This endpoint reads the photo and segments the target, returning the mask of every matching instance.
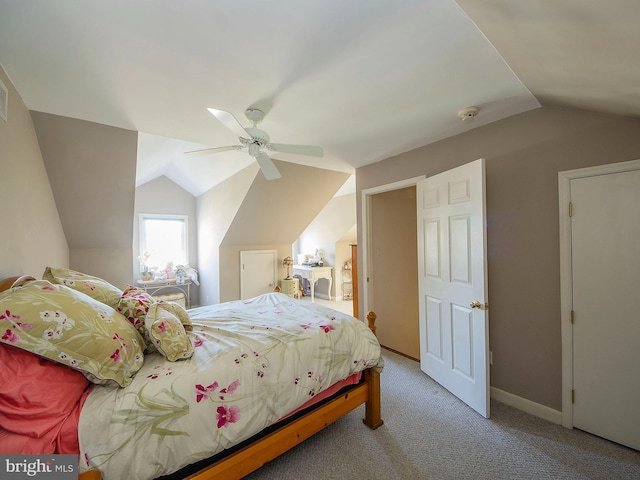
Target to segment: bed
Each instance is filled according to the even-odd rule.
[[[369,325],[321,305],[296,300],[279,293],[185,311],[178,305],[157,301],[134,287],[121,291],[101,279],[70,270],[47,267],[41,281],[28,276],[13,277],[0,282],[0,361],[2,365],[0,400],[0,453],[78,453],[82,480],[133,478],[141,480],[159,478],[223,479],[242,478],[362,404],[366,404],[364,423],[373,430],[381,425],[379,377],[383,364],[373,324],[376,315],[369,315]],[[55,400],[55,391],[63,391]]]

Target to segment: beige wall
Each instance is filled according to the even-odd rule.
[[[595,114],[567,108],[545,107],[471,130],[465,133],[357,170],[358,212],[361,213],[360,190],[422,175],[432,175],[480,158],[486,158],[489,302],[490,306],[490,344],[494,362],[490,372],[492,386],[557,410],[561,410],[561,354],[560,321],[558,171],[631,160],[640,158],[640,119]]]
[[[39,112],[31,112],[41,151],[69,247],[69,266],[73,269],[101,277],[121,288],[131,283],[133,222],[136,165],[137,157],[137,132],[66,117]]]
[[[69,250],[40,150],[30,114],[22,100],[3,70],[0,67],[0,78],[8,90],[8,121],[0,120],[0,219],[2,223],[2,238],[0,242],[0,278],[17,275],[28,274],[40,278],[46,266],[53,265],[67,267],[69,263]]]
[[[189,265],[198,269],[198,236],[196,206],[196,199],[188,192],[165,176],[161,176],[136,188],[133,224],[133,253],[132,257],[133,267],[131,274],[132,278],[137,280],[139,278],[140,266],[138,259],[140,255],[139,246],[139,214],[157,214],[184,215],[188,216],[189,240]],[[195,285],[191,285],[191,306],[199,305],[199,288]]]

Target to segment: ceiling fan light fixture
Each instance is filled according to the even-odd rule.
[[[463,123],[467,123],[473,121],[478,114],[479,112],[479,108],[477,107],[469,107],[462,109],[458,112],[458,116],[462,121]]]

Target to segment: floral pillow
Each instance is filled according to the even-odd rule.
[[[128,319],[131,324],[135,327],[144,339],[146,348],[146,353],[152,353],[156,351],[156,342],[149,334],[145,324],[145,320],[151,306],[160,303],[171,313],[176,316],[184,328],[182,330],[192,331],[192,325],[187,312],[181,305],[173,302],[163,302],[156,299],[143,289],[133,286],[128,286],[123,293],[117,306],[117,310]]]
[[[185,328],[179,317],[179,310],[169,303],[160,302],[154,304],[150,307],[145,320],[145,326],[148,337],[158,351],[168,360],[172,362],[189,358],[193,355],[194,349],[190,339],[187,335]]]
[[[150,306],[158,302],[143,289],[133,286],[128,286],[122,294],[117,305],[117,311],[123,315],[138,331],[145,341],[146,347],[150,348],[149,353],[155,350],[147,335],[145,327],[145,318],[149,310]]]
[[[83,293],[98,301],[106,304],[115,309],[117,307],[122,291],[108,282],[100,278],[72,270],[64,268],[46,267],[45,271],[43,275],[43,279],[55,284],[61,284]]]
[[[102,384],[116,384],[123,387],[129,384],[144,362],[143,341],[136,329],[119,313],[110,307],[82,293],[64,285],[53,284],[45,280],[39,280],[0,293],[0,341],[20,348],[81,371],[91,382]]]

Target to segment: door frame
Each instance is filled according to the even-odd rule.
[[[571,321],[571,313],[573,305],[571,224],[569,214],[570,192],[570,182],[574,179],[640,170],[640,160],[629,161],[558,172],[559,198],[560,267],[561,338],[562,362],[562,425],[567,428],[573,428],[573,405],[572,401],[573,379],[573,331]]]
[[[363,287],[360,291],[362,298],[363,312],[368,312],[375,309],[374,305],[373,290],[369,280],[372,272],[371,241],[372,234],[371,229],[371,197],[376,194],[387,192],[412,186],[416,186],[418,182],[426,177],[425,175],[415,177],[361,190],[361,212],[362,236],[361,240],[362,274],[357,276],[363,281]]]

